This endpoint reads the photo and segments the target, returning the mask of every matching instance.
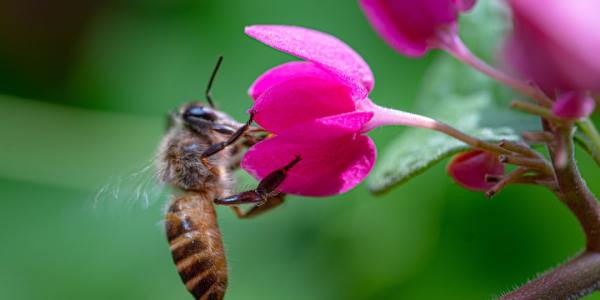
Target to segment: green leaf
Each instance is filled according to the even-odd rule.
[[[416,111],[449,124],[467,133],[486,141],[519,140],[521,132],[528,130],[538,130],[539,126],[537,118],[510,110],[507,104],[516,97],[509,90],[457,61],[445,54],[434,62],[425,76],[423,89],[417,100]],[[437,132],[421,129],[411,128],[406,130],[384,150],[369,180],[369,189],[375,193],[384,192],[397,185],[403,183],[444,159],[458,152],[468,150],[468,146],[461,142]],[[482,35],[489,34],[490,31],[485,22],[480,24],[483,29],[471,25],[470,30],[480,30]],[[471,32],[471,38],[477,35]],[[489,10],[484,11],[489,14]],[[499,25],[491,22],[495,26]]]
[[[481,58],[487,60],[491,59],[497,54],[497,50],[511,26],[510,23],[510,11],[505,2],[496,0],[489,1],[478,1],[473,11],[468,12],[461,17],[459,22],[461,38],[469,46],[470,50]]]

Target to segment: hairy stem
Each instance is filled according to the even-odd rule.
[[[373,103],[366,103],[362,109],[373,112],[374,114],[371,120],[365,126],[364,131],[369,131],[377,127],[391,125],[400,125],[407,126],[430,129],[443,133],[476,148],[499,154],[510,155],[514,153],[493,143],[487,142],[467,134],[449,125],[431,118],[415,114],[379,106]]]
[[[549,121],[556,123],[562,123],[565,122],[553,114],[551,110],[545,107],[538,105],[530,103],[519,101],[513,101],[510,106],[515,109],[534,115],[540,116]]]
[[[525,300],[530,299],[534,300],[547,299],[577,299],[591,293],[600,287],[600,253],[592,252],[585,252],[556,268],[544,274],[538,278],[524,285],[518,289],[503,296],[499,299],[516,299]]]
[[[556,179],[558,186],[555,192],[560,199],[574,214],[582,227],[586,238],[586,250],[580,255],[568,262],[542,275],[538,278],[530,282],[502,297],[502,299],[578,299],[600,288],[600,206],[597,200],[587,186],[578,169],[574,158],[573,135],[573,126],[560,127],[553,130],[544,121],[545,129],[555,134],[558,145],[549,144],[549,150],[552,158]]]
[[[436,130],[463,142],[475,148],[499,154],[510,155],[514,153],[495,144],[484,141],[477,138],[464,133],[451,126],[441,122],[437,122],[435,126],[432,129]]]
[[[576,299],[592,292],[600,288],[600,206],[595,196],[591,193],[579,171],[574,157],[573,136],[573,125],[557,124],[557,128],[551,128],[546,120],[544,122],[545,130],[555,135],[554,144],[550,141],[549,147],[557,185],[556,194],[577,218],[586,236],[586,251],[577,257],[503,297],[503,299]],[[538,89],[512,77],[490,66],[473,54],[456,34],[450,31],[450,34],[441,34],[437,40],[437,46],[445,50],[459,60],[486,75],[537,101],[540,107],[526,106],[517,103],[518,108],[535,113],[550,120],[553,118],[542,107],[551,107],[554,102]],[[578,124],[590,140],[593,145],[600,145],[600,135],[588,120]]]
[[[559,186],[559,190],[556,194],[566,206],[574,213],[582,227],[586,237],[588,251],[600,252],[600,205],[596,198],[588,188],[577,167],[574,156],[573,138],[572,137],[573,132],[571,127],[559,128],[557,134],[562,137],[559,139],[565,143],[561,149],[566,152],[567,161],[566,165],[562,166],[557,162],[559,154],[554,147],[550,147],[550,152],[554,159],[553,159],[557,182]]]
[[[470,66],[474,69],[503,84],[510,87],[520,93],[537,101],[539,105],[548,106],[552,106],[552,101],[547,96],[538,89],[532,86],[512,77],[505,73],[500,71],[489,65],[472,53],[466,45],[462,41],[459,36],[452,34],[442,35],[438,38],[437,46],[446,51],[460,61]]]

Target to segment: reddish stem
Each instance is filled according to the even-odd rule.
[[[586,237],[586,249],[582,254],[502,297],[502,299],[578,299],[600,288],[600,205],[595,197],[590,191],[578,170],[574,156],[572,126],[568,126],[551,130],[545,121],[545,130],[555,133],[557,145],[549,143],[549,151],[552,157],[558,187],[555,192],[562,202],[571,210],[578,220]],[[566,162],[562,161],[566,156]]]
[[[571,260],[563,264],[557,268],[544,274],[538,278],[526,284],[520,288],[501,297],[500,299],[538,300],[539,299],[577,299],[589,294],[600,288],[600,253],[590,252],[584,252]]]

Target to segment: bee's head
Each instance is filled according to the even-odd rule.
[[[211,93],[211,88],[215,78],[224,57],[220,56],[214,68],[207,86],[205,93],[207,104],[195,102],[185,104],[176,112],[171,113],[168,120],[168,127],[170,128],[176,125],[181,125],[191,129],[199,133],[206,133],[210,130],[212,130],[220,133],[229,134],[233,133],[237,124],[230,116],[215,109],[215,106],[212,100]]]
[[[208,123],[214,123],[218,121],[219,117],[219,113],[213,108],[209,106],[204,105],[200,103],[193,103],[182,106],[180,113],[181,118],[183,122],[187,125],[205,122]]]
[[[233,133],[237,127],[237,123],[231,117],[224,113],[219,111],[212,107],[199,102],[193,102],[182,105],[179,111],[171,113],[169,120],[169,128],[178,125],[187,128],[199,133],[206,133],[210,131],[215,131],[220,133],[229,134]]]

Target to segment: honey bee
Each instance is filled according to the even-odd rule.
[[[226,258],[213,203],[231,206],[239,218],[252,217],[278,206],[283,203],[285,194],[277,192],[277,188],[285,179],[287,172],[302,159],[298,156],[293,157],[288,165],[274,171],[262,180],[256,189],[229,196],[234,185],[233,171],[238,168],[245,149],[267,137],[260,129],[252,126],[253,112],[247,122],[242,124],[215,108],[210,91],[216,74],[222,61],[220,57],[211,76],[205,94],[208,106],[199,102],[185,104],[177,111],[170,115],[169,128],[160,145],[157,162],[158,176],[161,181],[174,187],[178,192],[170,202],[165,218],[166,235],[176,268],[188,291],[197,299],[216,300],[224,298],[228,280]],[[245,212],[236,205],[254,203],[253,207]]]

